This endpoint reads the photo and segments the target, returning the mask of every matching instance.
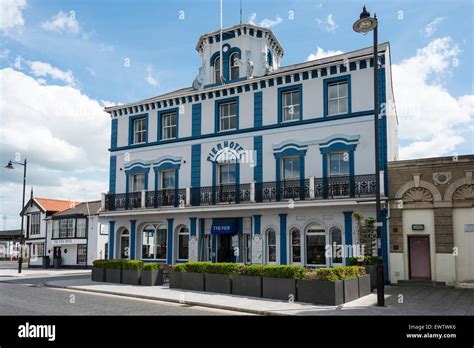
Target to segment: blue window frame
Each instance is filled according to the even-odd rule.
[[[303,97],[302,84],[292,86],[282,87],[278,89],[278,123],[288,122],[302,120],[303,118]]]
[[[222,132],[235,130],[239,130],[239,97],[228,98],[219,100],[215,102],[215,132]]]
[[[170,109],[164,110],[158,112],[158,132],[159,138],[158,136],[159,141],[163,141],[170,140],[178,138],[179,126],[179,108],[174,108]]]
[[[148,190],[148,175],[150,170],[149,166],[141,164],[137,164],[132,166],[131,168],[125,170],[126,178],[126,193],[132,192],[136,192],[138,186],[141,189]]]
[[[351,75],[346,75],[337,77],[325,79],[324,82],[324,117],[336,115],[349,114],[351,113]]]
[[[136,115],[129,118],[129,146],[132,145],[144,144],[148,143],[148,114],[144,114],[140,115]]]

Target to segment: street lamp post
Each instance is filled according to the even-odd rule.
[[[22,165],[24,167],[23,176],[23,194],[22,199],[21,220],[21,234],[20,241],[19,256],[18,273],[22,272],[23,253],[24,233],[23,234],[24,226],[24,217],[23,210],[25,206],[25,194],[26,180],[26,176],[27,160],[25,159],[23,163],[19,162],[15,162],[9,161],[5,168],[10,169],[14,169],[13,163],[14,164]]]
[[[374,130],[375,152],[375,170],[376,192],[376,219],[377,249],[377,300],[378,306],[385,306],[384,293],[384,269],[381,244],[381,231],[380,226],[382,222],[381,215],[380,182],[379,146],[379,116],[378,93],[378,21],[376,16],[374,13],[374,17],[370,17],[370,14],[364,5],[359,21],[358,19],[353,25],[354,31],[365,34],[373,30],[373,57],[374,77],[373,81],[374,89]]]

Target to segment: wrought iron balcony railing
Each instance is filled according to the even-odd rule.
[[[344,176],[287,180],[268,182],[257,182],[241,184],[231,184],[190,188],[134,192],[130,193],[106,194],[103,201],[105,210],[111,211],[144,208],[200,206],[223,204],[229,204],[271,202],[277,202],[290,200],[302,200],[335,199],[370,196],[375,195],[376,184],[374,174],[367,175]]]

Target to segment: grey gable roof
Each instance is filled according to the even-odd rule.
[[[57,213],[53,215],[53,219],[63,217],[75,216],[82,215],[80,216],[85,216],[89,215],[89,211],[91,215],[98,215],[99,209],[100,211],[101,201],[92,201],[88,202],[85,202],[67,210]],[[87,205],[89,206],[89,210],[88,209]]]

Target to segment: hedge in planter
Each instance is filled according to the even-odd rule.
[[[232,292],[232,282],[231,275],[237,274],[238,270],[241,265],[233,263],[208,263],[202,266],[202,269],[205,273],[205,291],[210,292],[222,293],[229,294]]]
[[[351,301],[359,297],[359,277],[364,276],[365,271],[362,267],[354,266],[342,266],[333,268],[320,268],[315,272],[311,271],[307,271],[303,280],[297,280],[297,301],[319,304],[334,305],[339,305],[343,303]]]
[[[159,266],[159,264],[154,262],[149,262],[151,263],[145,263],[141,272],[141,285],[144,286],[163,285],[164,282],[163,271]]]
[[[143,261],[139,260],[129,260],[123,264],[122,277],[122,284],[138,285],[140,284],[141,274],[141,273],[143,266]]]
[[[375,256],[365,256],[360,258],[356,257],[353,257],[349,258],[349,263],[350,265],[354,265],[361,266],[365,268],[367,274],[370,274],[370,291],[371,291],[377,288],[377,257]]]
[[[94,281],[101,282],[105,282],[106,280],[106,269],[108,265],[109,260],[97,260],[93,261],[93,266],[91,274],[91,280]]]
[[[115,283],[121,283],[122,281],[122,270],[124,266],[124,264],[129,260],[109,260],[108,263],[106,270],[106,282]]]

